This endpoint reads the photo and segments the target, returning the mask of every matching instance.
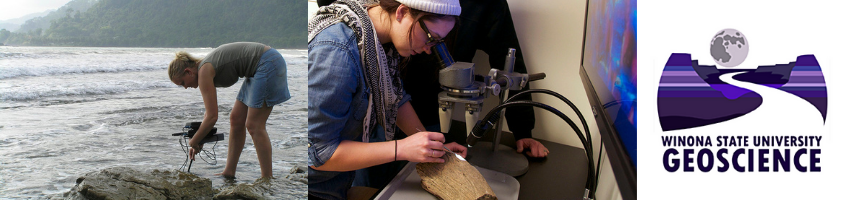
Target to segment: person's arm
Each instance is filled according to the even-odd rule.
[[[504,70],[505,60],[509,48],[517,49],[514,72],[524,73],[528,72],[524,62],[523,52],[520,46],[507,2],[503,0],[496,1],[460,1],[464,11],[461,15],[457,35],[452,54],[456,61],[471,62],[477,50],[481,50],[488,55],[491,68]],[[506,109],[505,115],[510,131],[514,133],[516,140],[531,137],[531,131],[534,127],[535,122],[534,111],[532,107],[512,107]],[[532,100],[530,95],[516,98],[518,100]],[[508,95],[515,94],[520,91],[509,91]],[[521,91],[528,90],[528,84]]]
[[[202,146],[201,142],[203,139],[214,126],[218,117],[218,107],[217,103],[216,90],[212,79],[215,77],[215,70],[211,63],[205,63],[200,69],[198,73],[198,87],[201,93],[203,99],[205,110],[204,118],[196,133],[189,142],[190,146],[193,148],[194,152],[189,155],[194,161],[194,155],[199,152]]]
[[[426,130],[425,129],[412,106],[410,102],[408,101],[401,106],[398,111],[397,125],[402,131],[408,135],[412,135],[418,132]]]
[[[317,166],[320,160],[313,161],[310,167],[315,170],[328,171],[352,171],[398,160],[406,160],[414,162],[445,162],[439,157],[446,153],[441,151],[444,140],[442,133],[428,132],[415,132],[403,140],[371,143],[339,139],[339,134],[335,134],[318,131],[331,127],[342,129],[342,125],[349,116],[343,112],[335,112],[349,109],[346,104],[345,109],[332,109],[320,107],[341,106],[337,102],[328,100],[334,99],[338,100],[352,97],[349,90],[341,91],[337,90],[333,92],[307,92],[312,100],[308,103],[314,107],[308,108],[311,122],[309,126],[308,135],[312,142],[316,139],[328,139],[339,141],[329,158]],[[314,65],[308,73],[316,75],[308,81],[310,90],[335,87],[325,87],[329,84],[344,84],[352,78],[337,77],[334,81],[324,81],[319,74],[329,75],[352,74],[340,72],[330,73],[322,71],[321,67]],[[405,128],[415,131],[415,126],[422,127],[415,115],[409,115],[413,108],[407,104],[400,109],[399,118],[407,124],[413,124],[414,126]],[[312,152],[327,151],[330,146],[319,142],[315,143],[311,143]],[[323,137],[323,135],[337,135],[336,138]],[[331,117],[337,114],[342,117]],[[354,73],[355,77],[360,73]],[[313,156],[311,161],[317,157]]]
[[[418,117],[413,107],[409,101],[405,101],[399,109],[398,114],[397,126],[408,135],[412,135],[420,132],[425,130],[425,129]],[[465,146],[460,145],[455,142],[452,142],[442,145],[448,148],[452,151],[456,153],[461,154],[462,157],[466,157],[467,149]],[[442,139],[442,143],[444,143],[446,139]],[[436,149],[441,151],[443,149]],[[408,98],[402,98],[405,99],[410,99]]]
[[[508,52],[508,48],[515,48],[517,51],[514,66],[514,71],[521,73],[528,73],[520,45],[516,33],[508,6],[507,2],[501,1],[497,9],[496,13],[503,13],[499,17],[495,17],[487,39],[497,45],[491,46],[484,51],[490,55],[490,61],[493,67],[504,70],[505,58]],[[516,141],[517,148],[517,152],[529,151],[525,153],[532,157],[544,157],[548,156],[549,150],[540,142],[532,138],[532,130],[535,124],[534,109],[531,107],[512,107],[506,109],[505,114],[506,121],[509,129],[513,134]],[[520,91],[508,91],[507,95],[511,96],[530,89],[530,83],[527,83]],[[516,98],[516,100],[523,100],[532,101],[532,95],[525,95]]]
[[[508,48],[516,48],[516,57],[514,67],[514,71],[520,73],[528,73],[524,60],[523,52],[518,40],[511,14],[507,2],[501,1],[492,5],[494,16],[489,22],[490,28],[486,38],[487,42],[493,44],[481,49],[489,55],[491,67],[504,70],[505,62],[505,58],[508,52]],[[534,127],[535,123],[534,109],[531,107],[513,107],[505,109],[505,116],[509,130],[514,134],[516,141],[526,138],[531,138],[531,131]],[[530,84],[526,84],[520,91],[508,91],[507,95],[513,95],[522,91],[526,91],[530,88]],[[532,101],[531,95],[527,95],[516,98],[518,100],[525,100]]]
[[[346,86],[357,86],[355,78],[361,75],[356,71],[345,72],[314,65],[310,68],[308,82],[308,95],[311,100],[308,107],[310,126],[309,124],[308,136],[311,140],[310,155],[319,155],[311,157],[312,164],[309,166],[313,169],[324,171],[352,171],[398,160],[406,160],[414,162],[445,162],[440,158],[445,152],[441,151],[445,139],[441,133],[429,132],[417,132],[416,128],[424,129],[413,111],[408,102],[399,111],[399,123],[405,124],[406,129],[412,133],[407,138],[396,141],[369,143],[340,139],[339,135],[329,130],[342,131],[343,125],[350,118],[348,110],[350,105],[340,105],[339,100],[350,102],[356,88],[350,88]],[[317,158],[328,153],[312,153],[328,151],[335,147],[329,158],[323,162]],[[334,77],[332,81],[327,81],[327,77]]]
[[[444,139],[442,133],[430,132],[419,132],[404,139],[395,141],[368,143],[346,140],[340,142],[335,153],[321,167],[309,166],[314,169],[325,171],[352,171],[386,163],[397,160],[405,160],[413,162],[445,162],[440,157],[444,155],[443,146]]]
[[[528,73],[523,57],[522,51],[519,44],[509,10],[505,2],[504,7],[500,7],[499,11],[505,14],[495,18],[488,39],[491,41],[504,41],[484,50],[490,55],[490,61],[493,67],[504,70],[505,58],[509,48],[514,48],[517,50],[516,59],[514,65],[514,71],[521,73]],[[517,145],[517,152],[522,152],[527,150],[526,154],[532,157],[544,157],[548,156],[549,150],[540,142],[532,138],[532,130],[535,124],[534,109],[531,107],[512,107],[505,110],[505,116],[508,128],[513,134]],[[530,89],[530,84],[526,84],[521,90],[515,91],[508,91],[507,95],[511,96]],[[532,101],[532,95],[525,95],[516,98],[516,100],[521,100]]]
[[[359,57],[352,48],[356,48],[356,44],[345,44],[335,41],[317,41],[313,40],[308,46],[308,165],[314,169],[326,171],[333,169],[342,169],[333,166],[338,163],[331,159],[334,155],[343,150],[347,139],[342,137],[346,122],[352,118],[356,111],[352,111],[351,107],[356,92],[361,83],[357,77],[361,75],[357,69],[360,62]],[[374,160],[375,156],[364,156]],[[356,157],[364,157],[362,154]]]
[[[317,167],[314,165],[309,167],[317,170],[326,171],[352,171],[390,162],[396,160],[395,151],[395,141],[371,143],[366,143],[348,140],[342,140],[338,145],[336,150],[332,156],[322,165]]]
[[[518,40],[508,5],[506,1],[501,0],[496,2],[489,2],[485,5],[478,1],[469,1],[461,2],[464,11],[461,15],[461,24],[458,37],[463,39],[458,40],[453,53],[456,54],[455,59],[461,61],[471,61],[474,56],[476,50],[480,49],[489,55],[489,62],[492,68],[504,70],[505,60],[509,48],[517,49],[514,71],[521,73],[528,73],[524,60],[523,53]],[[531,138],[531,131],[535,125],[534,111],[532,107],[512,107],[506,109],[505,116],[509,129],[514,135],[517,145],[518,152],[529,150],[527,154],[533,157],[544,157],[548,155],[548,150],[539,142]],[[508,91],[509,96],[529,89],[529,83],[519,91]],[[530,94],[516,98],[518,100],[532,100]]]

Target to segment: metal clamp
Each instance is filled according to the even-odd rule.
[[[481,110],[482,104],[466,104],[465,109],[466,107],[466,111],[469,111],[471,113],[475,112],[479,112]]]
[[[446,101],[440,101],[439,104],[439,108],[443,111],[447,111],[447,109],[453,108],[454,104],[454,102]]]

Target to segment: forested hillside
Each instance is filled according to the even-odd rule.
[[[107,46],[130,47],[216,47],[221,44],[238,41],[252,41],[264,43],[276,48],[306,48],[306,39],[307,3],[299,0],[128,0],[99,0],[85,12],[74,13],[53,21],[48,29],[41,31],[31,31],[24,33],[13,33],[3,42],[7,45],[54,46]]]
[[[52,10],[47,10],[47,11],[36,13],[27,14],[27,15],[17,18],[10,19],[4,20],[0,20],[0,29],[6,29],[9,31],[17,31],[21,26],[23,24],[29,20],[40,17],[45,16],[54,11]],[[47,25],[49,26],[49,22]]]
[[[40,17],[31,18],[24,23],[16,30],[13,32],[26,32],[35,31],[38,29],[47,30],[50,26],[52,21],[63,18],[63,17],[76,15],[76,14],[87,11],[91,6],[95,4],[99,0],[73,0],[58,9]]]

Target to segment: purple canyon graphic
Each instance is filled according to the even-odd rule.
[[[669,131],[704,126],[730,120],[744,115],[758,108],[763,101],[760,95],[750,90],[731,85],[719,79],[721,75],[731,73],[744,72],[733,77],[736,80],[758,84],[782,90],[806,100],[819,110],[825,123],[827,112],[827,91],[824,77],[819,64],[814,55],[802,55],[797,57],[796,61],[783,64],[760,66],[755,69],[719,69],[714,65],[699,65],[697,60],[692,60],[690,54],[680,53],[673,53],[668,59],[661,77],[658,94],[658,110],[662,131]]]

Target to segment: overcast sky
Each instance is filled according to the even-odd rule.
[[[41,12],[52,9],[54,10],[64,5],[71,0],[0,0],[0,20],[4,20],[21,17],[28,14]]]

